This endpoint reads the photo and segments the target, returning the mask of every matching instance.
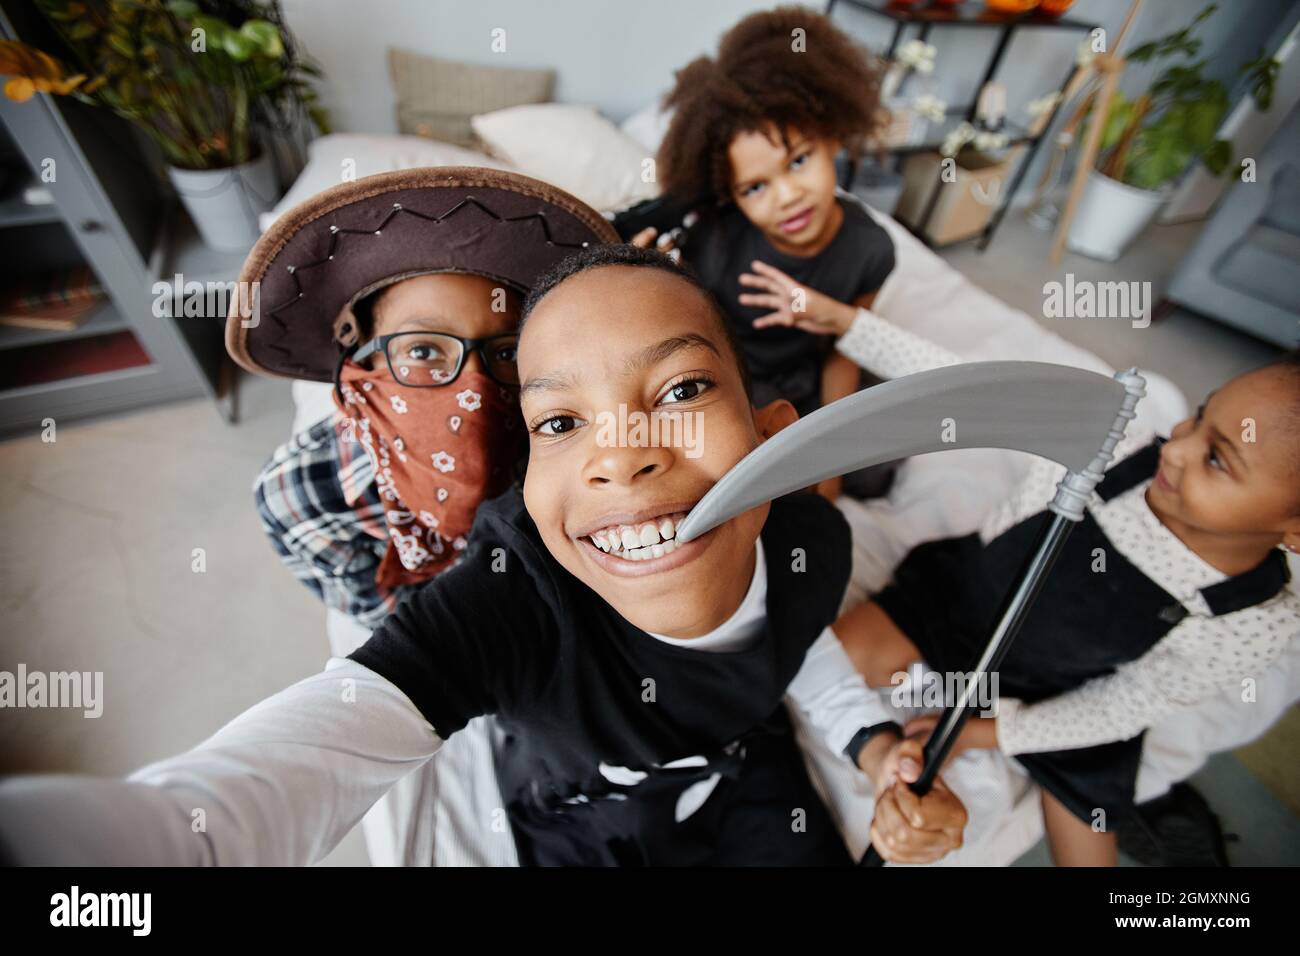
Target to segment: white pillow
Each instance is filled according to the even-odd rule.
[[[271,211],[258,218],[263,232],[283,213],[320,192],[344,181],[345,174],[356,179],[388,171],[435,166],[459,165],[509,169],[508,165],[479,152],[418,136],[355,134],[327,134],[314,140],[308,146],[309,160],[290,189]]]
[[[664,110],[661,105],[666,94],[660,94],[649,104],[627,118],[619,126],[620,130],[639,144],[651,154],[657,154],[661,143],[666,134],[674,113],[674,108]]]
[[[623,133],[592,107],[550,103],[523,105],[474,116],[471,121],[475,133],[486,144],[489,152],[526,174],[564,189],[600,211],[616,211],[659,194],[655,183],[642,180],[646,160],[652,160],[654,154]]]

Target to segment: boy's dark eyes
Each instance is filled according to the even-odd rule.
[[[548,417],[529,426],[530,433],[541,434],[548,436],[555,436],[565,434],[577,428],[577,424],[580,420],[577,416],[569,415],[558,415]]]
[[[805,151],[797,156],[790,164],[790,169],[798,169],[810,158],[810,152]]]
[[[694,400],[715,386],[716,382],[711,377],[697,373],[670,385],[658,401],[658,404],[675,404]],[[539,434],[548,437],[557,437],[573,431],[586,422],[578,416],[570,414],[553,414],[534,421],[528,425],[529,434]]]
[[[666,393],[661,402],[672,403],[688,401],[698,397],[714,385],[712,380],[701,377],[694,377],[682,381],[672,386]]]
[[[756,195],[763,185],[762,183],[755,183],[747,186],[741,191],[742,196],[749,197]]]

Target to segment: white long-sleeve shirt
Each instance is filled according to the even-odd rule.
[[[860,307],[848,330],[836,340],[836,349],[862,367],[885,379],[896,378],[935,368],[958,364],[963,361],[958,355],[927,339],[910,332],[880,317],[868,309]]]

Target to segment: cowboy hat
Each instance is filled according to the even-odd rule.
[[[545,271],[566,256],[593,243],[619,242],[616,231],[600,214],[566,192],[540,181],[508,171],[450,166],[403,170],[366,177],[325,190],[282,215],[254,246],[244,264],[227,319],[225,345],[240,367],[263,374],[329,382],[343,350],[359,343],[359,328],[353,308],[359,301],[387,285],[417,275],[449,271],[482,275],[524,294]]]

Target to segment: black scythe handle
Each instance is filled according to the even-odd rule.
[[[1035,546],[1020,570],[1015,587],[1004,598],[993,633],[967,687],[966,699],[945,710],[940,720],[923,749],[924,759],[921,775],[908,786],[916,795],[926,795],[965,723],[975,711],[970,699],[988,674],[996,671],[1022,626],[1075,522],[1062,515],[1054,513],[1040,532]],[[873,845],[869,847],[859,866],[873,867],[883,865],[884,861]]]

